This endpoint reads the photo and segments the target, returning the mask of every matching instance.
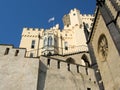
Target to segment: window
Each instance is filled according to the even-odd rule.
[[[89,26],[87,22],[85,26],[87,27],[85,28],[89,28]]]
[[[65,48],[65,50],[68,50],[68,43],[66,42],[64,42]]]
[[[56,48],[57,46],[57,41],[55,37],[54,39],[54,44]]]
[[[50,65],[50,59],[48,57],[47,65],[51,66]]]
[[[32,40],[31,47],[33,50],[35,47],[35,40]]]
[[[52,46],[52,37],[50,35],[48,38],[48,46]]]
[[[30,58],[34,57],[33,56],[33,53],[30,53]]]
[[[15,55],[16,56],[18,56],[19,50],[16,50]]]
[[[47,44],[47,38],[45,36],[44,42],[44,46],[48,45]]]
[[[75,14],[74,12],[73,16],[77,15]]]
[[[69,24],[67,24],[67,27],[69,27]]]
[[[68,50],[68,47],[65,47],[65,50]]]
[[[82,28],[82,24],[80,24],[80,28]]]
[[[99,56],[101,59],[99,60],[103,61],[107,60],[108,52],[108,41],[105,35],[103,34],[101,34],[98,41],[98,52]]]
[[[9,52],[9,48],[6,48],[4,55],[7,55]]]

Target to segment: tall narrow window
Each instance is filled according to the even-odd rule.
[[[47,44],[47,38],[45,36],[44,42],[44,46],[48,45]]]
[[[35,47],[35,40],[32,40],[31,47],[33,50]]]
[[[57,43],[58,45],[56,38],[54,38],[54,43],[55,47],[57,47]]]
[[[6,48],[4,55],[7,55],[9,52],[9,48]]]
[[[19,50],[16,50],[15,55],[16,56],[18,56]]]
[[[50,35],[48,38],[48,46],[52,46],[52,37]]]
[[[51,66],[50,65],[50,59],[48,57],[47,65]]]
[[[68,42],[64,42],[64,46],[65,50],[68,50]]]

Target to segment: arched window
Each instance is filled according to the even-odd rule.
[[[48,46],[52,46],[52,37],[50,35],[48,38]]]
[[[47,38],[45,36],[44,42],[44,46],[48,45],[47,44]]]
[[[84,61],[83,62],[82,64],[88,67],[90,67],[90,64],[86,55],[84,53],[83,56],[80,58]]]

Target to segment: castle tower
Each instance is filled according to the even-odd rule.
[[[64,15],[63,20],[64,25],[64,29],[62,31],[62,35],[64,39],[63,42],[62,40],[63,45],[62,47],[64,48],[63,52],[66,53],[70,53],[79,52],[88,51],[88,48],[86,42],[87,42],[86,39],[84,31],[84,24],[86,25],[88,33],[89,31],[90,33],[90,28],[93,26],[91,26],[93,22],[94,16],[92,15],[84,15],[80,14],[80,11],[75,8],[76,9],[71,10],[69,13],[69,14]]]
[[[84,32],[84,27],[83,22],[89,24],[90,26],[92,22],[91,19],[95,18],[91,15],[84,15],[80,14],[80,11],[76,9],[72,9],[69,14],[65,15],[64,14],[63,20],[64,26],[63,30],[61,30],[59,29],[59,25],[54,26],[49,29],[43,30],[45,29],[33,28],[24,28],[23,31],[21,40],[20,45],[21,48],[26,48],[27,50],[27,51],[26,55],[29,56],[33,57],[37,57],[41,55],[51,55],[58,54],[63,55],[76,53],[81,52],[88,51],[88,48],[86,42],[86,38]]]
[[[52,28],[46,30],[37,28],[23,28],[23,30],[21,39],[20,46],[18,47],[22,48],[26,48],[27,49],[26,56],[31,57],[37,57],[41,55],[46,55],[50,54],[54,55],[52,54],[57,54],[59,53],[58,49],[59,45],[58,40],[59,42],[58,37],[59,33],[60,34],[59,26],[57,23],[57,25],[52,27]]]
[[[73,26],[78,25],[82,24],[82,21],[80,17],[80,11],[75,8],[76,9],[71,10],[69,14],[64,15],[63,20],[64,26],[70,27],[68,26],[75,27]]]
[[[26,51],[26,56],[31,57],[38,57],[40,55],[41,55],[42,48],[41,50],[43,43],[43,38],[42,40],[44,30],[43,29],[35,28],[23,28],[23,33],[22,31],[20,46],[18,47],[22,48],[26,48],[27,52]]]

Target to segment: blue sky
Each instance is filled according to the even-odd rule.
[[[79,9],[82,14],[93,14],[95,9],[96,4],[96,0],[0,0],[0,44],[12,44],[16,47],[19,47],[20,39],[21,39],[21,35],[23,27],[41,28],[49,28],[53,25],[52,23],[48,23],[49,18],[54,17],[55,17],[55,19],[54,23],[57,24],[57,23],[61,25],[60,26],[62,29],[63,27],[62,17],[66,14],[68,14],[71,9],[75,8]]]

